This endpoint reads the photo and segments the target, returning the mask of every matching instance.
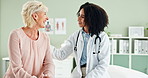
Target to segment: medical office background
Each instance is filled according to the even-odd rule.
[[[65,18],[66,20],[66,34],[61,35],[59,34],[49,34],[49,36],[51,40],[51,44],[57,47],[58,48],[60,47],[61,43],[63,43],[66,38],[76,30],[80,29],[77,23],[77,16],[76,14],[80,6],[81,5],[86,2],[91,2],[99,5],[105,9],[109,17],[109,24],[105,31],[108,32],[110,32],[110,34],[122,34],[122,36],[127,37],[128,37],[128,27],[131,26],[141,26],[145,28],[148,28],[148,0],[39,0],[42,1],[49,9],[49,10],[47,14],[49,18]],[[8,48],[7,48],[9,33],[10,35],[11,30],[24,26],[23,22],[22,21],[21,12],[22,6],[27,0],[0,0],[0,78],[2,78],[2,58],[4,57],[8,57]],[[148,68],[148,55],[137,55],[133,60],[135,61],[133,65],[133,69],[146,73],[146,68]],[[127,56],[121,55],[117,56],[117,57],[113,59],[116,60],[116,64],[123,65],[123,66],[128,68],[128,59],[125,57],[128,57],[128,54]],[[145,37],[148,37],[148,30],[143,29],[145,30]]]

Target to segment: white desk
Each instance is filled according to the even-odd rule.
[[[3,59],[2,57],[2,75],[4,76],[5,73],[7,69],[7,62],[9,62],[9,58],[8,57],[4,57]]]

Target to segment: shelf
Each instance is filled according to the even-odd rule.
[[[148,54],[130,54],[133,55],[139,55],[142,56],[140,55],[144,56],[148,56]]]
[[[110,37],[108,38],[119,39],[128,39],[130,37]]]
[[[116,53],[112,54],[112,53],[109,55],[137,55],[144,56],[148,56],[148,54],[122,54]]]
[[[129,38],[138,39],[148,39],[148,37],[131,37]]]
[[[125,54],[114,53],[112,54],[110,55],[128,55],[130,54]]]
[[[131,38],[142,39],[148,39],[148,37],[108,37],[111,38],[117,38],[121,39],[126,38]]]
[[[146,69],[148,69],[148,63],[143,62],[144,61],[142,60],[147,61],[148,57],[148,51],[147,53],[148,48],[147,50],[148,43],[147,40],[148,42],[148,37],[109,37],[110,41],[111,55],[110,53],[111,59],[111,65],[117,65],[129,68],[130,69],[135,69],[139,71],[146,72],[145,68]],[[140,64],[144,66],[143,67],[142,69],[140,68],[134,68],[136,67],[140,67],[138,66],[139,64],[139,62],[141,62]]]

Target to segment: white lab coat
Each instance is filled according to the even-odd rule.
[[[108,73],[107,71],[108,65],[109,67],[110,57],[110,52],[109,43],[109,39],[106,33],[105,32],[101,32],[99,36],[100,38],[101,36],[101,44],[98,38],[95,46],[94,44],[94,40],[95,42],[96,35],[93,35],[93,36],[89,38],[87,46],[87,60],[86,73],[86,77],[84,78],[110,78]],[[52,48],[53,52],[53,57],[59,60],[63,60],[67,58],[68,56],[74,52],[75,56],[76,64],[77,65],[74,69],[72,73],[71,78],[81,78],[82,75],[80,67],[80,59],[81,57],[84,44],[82,34],[82,30],[80,30],[80,33],[77,44],[77,51],[74,51],[74,46],[76,45],[76,41],[77,37],[79,31],[77,31],[74,33],[63,43],[61,48],[60,49]],[[93,50],[94,52],[96,48],[96,51],[99,51],[99,44],[100,46],[100,53],[94,54],[93,55]]]

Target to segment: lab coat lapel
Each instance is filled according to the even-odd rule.
[[[78,41],[79,45],[78,49],[79,51],[78,50],[79,54],[78,52],[79,55],[79,62],[81,58],[84,45],[84,40],[83,39],[82,32],[80,32],[79,39],[79,43]]]
[[[81,58],[84,45],[83,36],[82,37],[82,33],[81,31],[79,36],[78,43],[78,48],[77,46],[78,50],[77,53],[78,51],[77,55],[78,53],[78,59],[77,57],[78,63],[77,68],[78,66],[78,71],[81,75],[80,66],[80,62]]]
[[[90,71],[88,67],[89,67],[92,65],[88,62],[93,61],[89,58],[91,58],[91,52],[92,54],[95,48],[94,42],[96,37],[96,35],[93,35],[93,36],[89,38],[87,46],[87,61],[86,72],[87,74],[89,70]]]

